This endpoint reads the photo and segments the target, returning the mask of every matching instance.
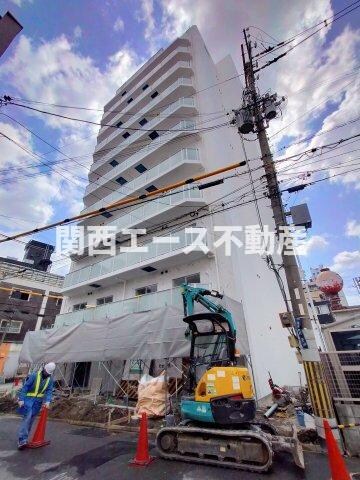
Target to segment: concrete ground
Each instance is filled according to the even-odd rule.
[[[325,454],[305,453],[306,472],[297,469],[287,455],[281,456],[275,461],[271,472],[264,475],[219,468],[201,466],[179,462],[164,461],[158,458],[147,468],[132,467],[127,464],[133,458],[136,449],[137,435],[132,433],[109,434],[104,430],[75,426],[64,423],[48,421],[46,438],[51,440],[51,445],[35,450],[16,451],[16,434],[19,422],[18,418],[3,415],[0,419],[0,480],[112,480],[117,479],[126,480],[149,479],[164,480],[170,478],[174,480],[218,480],[221,475],[226,475],[227,480],[290,480],[294,479],[319,480],[328,480],[330,476]],[[347,463],[351,472],[360,472],[360,459],[349,459]],[[151,454],[156,456],[156,450],[151,442]]]

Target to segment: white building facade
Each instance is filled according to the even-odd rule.
[[[269,370],[277,384],[297,385],[300,367],[289,345],[287,331],[282,328],[278,314],[286,309],[275,275],[260,255],[246,253],[245,249],[233,245],[231,256],[227,256],[223,245],[216,248],[214,243],[222,233],[214,231],[214,226],[244,226],[260,224],[253,196],[259,198],[258,205],[262,222],[274,231],[270,202],[264,195],[263,172],[257,142],[246,142],[244,147],[236,129],[230,125],[232,109],[239,107],[242,97],[242,84],[232,59],[228,56],[215,65],[196,27],[191,27],[185,34],[145,63],[116,93],[113,99],[105,106],[102,122],[119,128],[103,126],[100,130],[84,199],[83,213],[106,206],[128,196],[138,196],[173,183],[247,159],[248,165],[208,180],[227,177],[222,184],[200,191],[193,183],[180,188],[174,193],[131,207],[105,210],[102,215],[82,221],[79,225],[116,226],[118,230],[126,228],[147,229],[148,233],[138,238],[138,243],[146,245],[148,251],[141,253],[123,253],[119,249],[129,244],[129,235],[117,233],[116,256],[99,254],[88,256],[88,236],[85,240],[85,253],[73,260],[70,272],[65,279],[63,293],[67,298],[56,321],[57,326],[70,325],[93,317],[116,316],[128,312],[147,310],[170,304],[182,306],[178,286],[184,282],[205,285],[241,302],[244,313],[247,332],[238,332],[248,336],[253,374],[258,398],[270,393],[267,382]],[[188,227],[205,227],[207,231],[204,241],[209,250],[205,253],[199,249],[186,254],[183,247],[189,246],[197,235],[184,233]],[[163,245],[153,238],[167,235],[178,239]],[[253,171],[256,192],[252,192],[248,164]],[[233,233],[244,241],[243,232]]]

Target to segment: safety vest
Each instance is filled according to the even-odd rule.
[[[27,397],[33,397],[40,398],[44,397],[44,394],[49,384],[50,380],[49,376],[45,382],[40,392],[41,374],[41,373],[40,369],[37,373],[35,382],[35,386],[33,391],[26,394]]]

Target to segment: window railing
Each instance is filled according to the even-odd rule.
[[[55,327],[68,326],[92,320],[101,320],[106,318],[115,318],[120,315],[156,309],[166,306],[173,305],[182,308],[182,297],[180,287],[148,294],[137,296],[120,301],[114,302],[75,312],[64,313],[57,316],[55,322]]]
[[[153,242],[146,244],[147,251],[143,252],[127,252],[121,253],[91,265],[74,271],[68,274],[65,278],[64,285],[64,289],[77,285],[91,281],[92,282],[96,279],[106,275],[110,276],[116,272],[124,270],[130,270],[136,265],[140,263],[153,262],[156,257],[182,250],[187,246],[191,245],[197,234],[193,233],[185,233],[185,229],[166,236],[172,239],[165,243],[157,243]]]
[[[144,115],[146,118],[146,113],[153,110],[157,106],[152,102],[148,102],[146,106],[138,112],[136,112],[128,122],[124,122],[119,129],[112,129],[112,132],[105,138],[102,141],[98,142],[95,148],[95,153],[101,151],[110,142],[125,132],[127,127],[133,127],[134,123],[134,117],[141,119]],[[165,98],[178,88],[180,85],[192,86],[192,80],[189,78],[180,78],[169,87],[156,97],[156,103]],[[152,127],[150,126],[158,122],[159,118],[155,117],[152,121],[146,124],[146,130],[138,131],[135,133],[130,129],[130,136],[127,140],[131,142]],[[177,102],[175,102],[159,113],[160,118],[160,119],[169,114],[181,105],[181,103],[176,105]],[[190,106],[194,105],[194,103],[186,103],[186,105]],[[114,118],[114,124],[117,122]],[[135,128],[138,126],[135,122]]]
[[[83,214],[93,209],[98,209],[113,202],[132,194],[136,190],[145,186],[146,184],[155,180],[161,176],[169,172],[179,165],[190,161],[195,162],[199,162],[199,154],[197,149],[186,148],[180,151],[163,162],[148,170],[136,178],[100,200],[90,205],[90,206],[83,210]],[[114,179],[118,176],[115,168],[113,172],[113,180],[111,180],[113,187],[108,190],[114,190],[116,185]],[[106,182],[111,181],[107,177]]]
[[[166,71],[165,73],[149,86],[149,88],[143,91],[135,98],[134,102],[131,107],[126,104],[121,108],[121,104],[126,100],[123,98],[119,99],[114,105],[110,107],[108,112],[105,111],[103,116],[102,123],[110,123],[108,122],[116,123],[116,119],[120,119],[123,113],[128,113],[134,109],[134,106],[143,100],[149,93],[152,89],[156,89],[160,85],[172,74],[180,68],[187,68],[191,67],[191,61],[178,61],[175,65]],[[134,93],[140,86],[136,86],[133,90],[133,93],[129,92],[126,98],[131,97]],[[100,134],[104,132],[108,127],[105,126],[100,129]],[[118,114],[113,111],[118,109],[122,112]]]
[[[195,122],[191,120],[183,120],[172,128],[173,132],[165,132],[160,135],[160,137],[129,157],[123,162],[121,164],[125,169],[133,165],[141,159],[155,151],[159,146],[164,144],[164,141],[169,142],[177,136],[182,134],[183,131],[191,130],[195,130],[196,126]],[[100,159],[95,162],[92,167],[92,173],[98,166],[114,159],[118,159],[117,156],[128,144],[128,140],[115,147]]]
[[[175,193],[169,196],[157,199],[152,202],[147,203],[116,219],[106,224],[108,226],[115,226],[119,229],[133,227],[142,222],[162,213],[187,200],[195,201],[204,199],[203,198],[202,192],[195,188],[190,190],[188,185],[185,185]],[[88,248],[89,244],[89,238],[86,234],[85,241],[85,248]]]

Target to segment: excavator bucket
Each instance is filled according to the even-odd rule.
[[[271,436],[271,441],[272,447],[274,452],[286,452],[291,454],[294,460],[294,463],[300,468],[305,469],[303,450],[300,441],[298,440],[296,428],[293,426],[293,433],[292,437],[278,436]]]

